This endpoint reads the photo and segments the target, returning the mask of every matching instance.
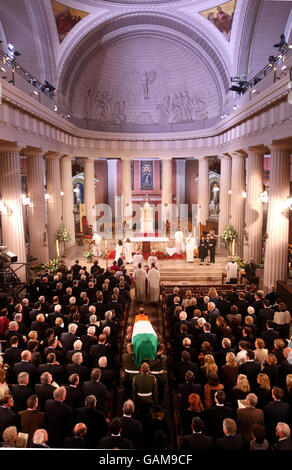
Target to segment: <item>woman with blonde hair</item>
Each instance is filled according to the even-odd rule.
[[[235,411],[238,407],[238,400],[244,400],[250,391],[250,387],[249,382],[247,376],[243,374],[239,374],[237,378],[237,380],[236,384],[230,391],[230,395],[232,403],[233,408]]]
[[[264,340],[260,338],[256,338],[255,343],[254,358],[255,361],[259,363],[260,363],[261,369],[261,371],[264,367],[265,360],[268,354],[268,349],[265,348],[265,344]]]
[[[185,296],[182,302],[182,303],[183,310],[187,310],[186,309],[189,305],[192,295],[192,294],[191,290],[187,290],[185,294]]]
[[[268,403],[273,401],[272,400],[271,389],[270,380],[267,374],[261,373],[259,373],[257,377],[257,386],[255,392],[258,398],[258,402],[257,407],[261,409],[265,409],[264,408]]]
[[[199,395],[195,393],[191,393],[188,397],[188,408],[182,412],[181,417],[181,431],[182,435],[186,435],[191,433],[191,422],[194,417],[200,417],[204,422],[205,416],[204,407],[202,403],[201,399]]]
[[[283,401],[284,401],[290,404],[291,407],[292,403],[292,374],[287,374],[286,379],[286,384],[284,390],[284,394]]]
[[[201,367],[201,379],[203,383],[206,383],[208,379],[208,375],[211,373],[213,373],[217,374],[218,372],[218,367],[212,354],[206,354],[204,357],[204,362],[202,366]]]
[[[187,307],[186,306],[186,311],[188,315],[188,319],[192,318],[194,315],[195,310],[196,312],[197,302],[197,301],[195,297],[191,297],[191,298]],[[201,312],[199,309],[200,315],[196,315],[199,316],[201,315]]]
[[[218,374],[215,372],[210,371],[207,376],[207,382],[204,386],[204,397],[205,409],[209,409],[215,406],[214,395],[217,390],[223,390],[224,388],[223,384],[220,381]]]
[[[1,367],[0,370],[0,401],[2,400],[4,396],[9,394],[10,393],[9,388],[6,382],[6,371],[5,369]]]
[[[216,305],[216,302],[219,300],[219,296],[217,291],[215,287],[210,287],[210,288],[207,295],[209,296],[210,300],[210,302],[214,302]]]
[[[277,358],[274,354],[269,353],[266,358],[264,365],[264,367],[261,372],[268,375],[269,379],[270,379],[271,387],[278,384],[279,372],[279,368]]]
[[[201,351],[198,356],[198,362],[203,366],[205,361],[205,357],[208,353],[210,355],[212,352],[212,348],[209,342],[205,341],[201,344]]]
[[[229,393],[230,391],[236,384],[239,368],[238,363],[237,363],[235,354],[232,352],[227,352],[225,360],[226,360],[226,364],[221,367],[221,380],[227,397],[229,397]]]
[[[279,305],[279,311],[275,311],[273,321],[275,325],[275,329],[280,333],[280,337],[284,339],[289,337],[289,333],[291,320],[291,316],[289,310],[288,312],[287,307],[284,302],[280,302]]]
[[[278,364],[279,364],[286,359],[285,358],[283,353],[284,347],[285,349],[285,344],[283,340],[279,338],[278,338],[274,340],[274,348],[271,352],[277,357]]]

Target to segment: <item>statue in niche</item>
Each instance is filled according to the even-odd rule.
[[[157,73],[155,70],[151,69],[151,70],[140,73],[136,70],[135,71],[136,75],[138,79],[142,84],[143,93],[144,97],[144,101],[150,99],[149,92],[149,88],[151,84],[153,84],[156,79],[157,75]]]

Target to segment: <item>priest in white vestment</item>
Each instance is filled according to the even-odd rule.
[[[133,262],[132,253],[132,245],[129,238],[128,237],[125,241],[124,246],[124,252],[125,260],[126,264],[129,264]]]
[[[135,255],[133,257],[133,266],[134,270],[138,268],[139,263],[140,263],[142,267],[144,263],[144,259],[142,254],[140,248]]]
[[[93,250],[93,255],[98,257],[102,256],[101,245],[102,240],[102,236],[98,233],[97,232],[93,234],[92,241],[94,241]]]
[[[115,261],[118,262],[119,258],[123,257],[122,256],[123,250],[123,244],[121,240],[119,240],[115,248]]]
[[[147,286],[147,275],[146,270],[142,267],[141,263],[139,263],[137,268],[134,272],[135,290],[135,300],[139,302],[145,302],[146,300]]]
[[[158,303],[160,299],[160,274],[158,269],[156,268],[154,263],[152,263],[151,268],[148,273],[148,297],[150,302],[153,303]]]
[[[226,273],[226,282],[234,284],[237,283],[238,273],[238,266],[237,264],[232,257],[230,257],[228,262],[225,267]]]
[[[194,260],[194,250],[196,247],[196,242],[194,237],[190,234],[189,235],[186,239],[186,261],[189,262],[193,262]]]
[[[159,270],[159,265],[157,256],[155,256],[155,252],[153,250],[151,254],[148,258],[147,263],[148,268],[150,269],[153,263],[154,263],[154,264]]]
[[[177,254],[181,254],[184,250],[184,235],[182,231],[180,230],[179,230],[174,234],[175,242],[176,252]]]

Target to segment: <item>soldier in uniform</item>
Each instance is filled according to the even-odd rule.
[[[155,376],[150,374],[150,367],[145,361],[141,366],[140,370],[140,374],[134,376],[132,384],[132,394],[133,400],[138,406],[142,403],[146,403],[152,406],[157,405],[158,394],[157,381]]]

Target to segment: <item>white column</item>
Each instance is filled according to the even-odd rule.
[[[61,199],[62,199],[62,209],[63,223],[66,228],[70,230],[72,237],[70,241],[66,243],[66,246],[69,247],[75,244],[75,232],[74,209],[74,200],[72,180],[72,157],[67,155],[63,155],[60,161],[61,181],[61,190],[64,194]]]
[[[48,196],[47,203],[48,236],[49,258],[52,259],[57,256],[56,237],[57,230],[62,226],[62,209],[61,198],[60,169],[59,154],[52,152],[50,152],[45,155],[46,163],[46,188]]]
[[[117,159],[108,159],[107,161],[108,183],[108,204],[110,205],[112,212],[113,218],[115,215],[116,202],[117,192]]]
[[[232,158],[232,166],[231,189],[232,192],[231,197],[231,207],[230,205],[231,218],[230,222],[233,226],[237,233],[237,237],[235,245],[235,255],[242,257],[243,255],[243,237],[244,223],[245,203],[245,199],[242,195],[243,191],[245,191],[245,153],[241,152],[235,152],[231,154]]]
[[[94,159],[84,158],[84,194],[85,212],[88,224],[93,226],[96,220],[95,213],[95,195],[94,172]]]
[[[248,262],[250,258],[253,258],[257,264],[262,262],[262,240],[263,236],[262,232],[263,226],[263,209],[262,202],[260,198],[260,194],[263,190],[264,172],[264,163],[263,161],[265,152],[263,148],[250,147],[248,150],[247,175],[247,193],[245,214],[244,245],[244,260]]]
[[[3,208],[1,213],[2,229],[2,245],[5,245],[12,252],[17,255],[19,263],[26,263],[26,251],[23,218],[23,212],[21,196],[21,176],[20,167],[19,148],[15,145],[6,144],[1,144],[0,149],[0,186]],[[26,282],[26,272],[25,267],[18,269],[16,273],[22,282]],[[17,264],[13,269],[17,269]]]
[[[219,211],[219,215],[218,230],[219,240],[225,228],[230,222],[230,203],[231,197],[228,192],[231,188],[231,157],[224,154],[220,156],[221,163],[220,178],[220,194]]]
[[[200,210],[200,222],[202,225],[206,225],[209,215],[209,162],[207,158],[203,158],[199,160],[198,171],[198,202]]]
[[[170,212],[170,207],[172,204],[172,200],[173,196],[172,191],[172,159],[163,159],[162,162],[162,197],[161,195],[162,211],[161,218],[163,223],[165,224],[166,220],[170,221],[172,215]]]
[[[176,159],[176,198],[178,207],[181,204],[185,204],[185,168],[186,160],[184,159]]]
[[[47,219],[45,195],[45,162],[43,156],[43,154],[40,149],[26,149],[23,154],[27,156],[27,177],[28,195],[30,199],[30,203],[28,207],[29,236],[30,246],[30,253],[32,257],[36,257],[40,263],[47,262],[49,257],[48,246]]]
[[[123,216],[124,220],[129,220],[132,216],[132,199],[131,168],[131,160],[127,158],[122,158],[121,163],[121,186],[122,196]]]
[[[289,207],[287,208],[284,203],[290,194],[290,158],[289,160],[290,151],[289,147],[282,145],[270,145],[271,157],[268,212],[267,225],[267,237],[265,250],[264,277],[263,285],[266,293],[270,285],[275,285],[278,280],[287,281],[287,262],[288,248],[289,226]]]

